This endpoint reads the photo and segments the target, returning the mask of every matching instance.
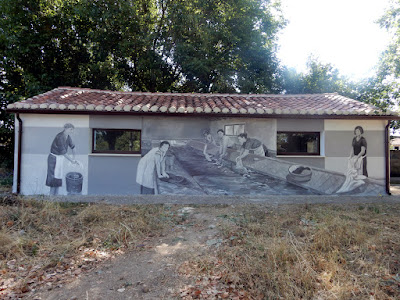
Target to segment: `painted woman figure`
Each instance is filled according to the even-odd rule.
[[[225,134],[224,130],[220,129],[217,132],[219,143],[219,153],[218,164],[222,164],[222,160],[228,155],[227,150],[229,148],[233,147],[235,143],[234,140],[227,136]]]
[[[367,165],[367,156],[366,158],[367,150],[367,144],[366,139],[362,136],[364,132],[363,128],[361,126],[357,126],[354,130],[355,137],[353,138],[350,156],[348,159],[348,168],[345,181],[341,188],[336,193],[342,193],[351,191],[364,184],[365,183],[364,179],[368,178]]]
[[[236,159],[236,161],[241,160],[247,156],[250,153],[261,156],[265,156],[265,152],[263,143],[257,139],[253,138],[248,138],[247,133],[242,133],[238,135],[238,138],[239,142],[242,146],[241,147],[239,156]]]
[[[207,161],[211,162],[212,160],[212,154],[209,154],[207,151],[209,146],[214,145],[215,145],[215,141],[209,130],[208,129],[204,131],[203,134],[205,141],[205,145],[203,150],[203,154],[205,157]]]
[[[352,145],[352,149],[350,157],[351,160],[355,157],[354,162],[355,160],[355,166],[357,170],[358,175],[363,175],[367,177],[368,177],[367,166],[367,156],[366,158],[367,150],[367,144],[366,139],[362,136],[364,132],[363,128],[361,126],[357,126],[354,130],[354,133],[355,137],[353,138]]]
[[[48,159],[48,166],[47,171],[46,186],[50,186],[50,195],[57,195],[60,186],[62,186],[63,168],[65,158],[73,164],[79,164],[75,159],[75,146],[71,138],[71,136],[74,130],[74,126],[70,123],[64,124],[64,130],[56,135],[51,145],[50,152]],[[72,157],[68,155],[68,148],[70,148],[72,152]]]
[[[249,155],[250,153],[261,156],[265,156],[265,152],[263,143],[257,139],[253,138],[249,138],[246,133],[242,133],[238,135],[238,140],[241,147],[239,155],[236,158],[236,170],[244,174],[242,175],[246,177],[250,176],[246,167],[244,167],[243,163],[243,159]]]
[[[156,181],[156,178],[169,178],[169,176],[166,172],[165,163],[165,156],[170,146],[170,142],[164,141],[160,143],[160,146],[152,149],[144,156],[140,160],[138,165],[136,178],[136,182],[141,185],[141,194],[159,194],[158,189]]]

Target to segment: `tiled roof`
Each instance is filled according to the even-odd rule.
[[[214,114],[219,115],[230,114],[279,115],[379,115],[395,116],[395,112],[384,112],[373,106],[334,93],[318,94],[285,95],[265,94],[209,94],[187,93],[158,93],[122,92],[66,87],[60,87],[50,91],[16,103],[8,105],[7,109],[11,112],[52,112],[56,113],[61,111],[80,112],[96,112],[147,113],[176,114]]]

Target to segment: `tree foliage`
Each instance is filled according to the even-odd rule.
[[[0,50],[2,54],[1,66],[7,81],[15,72],[13,87],[17,81],[25,91],[24,96],[29,96],[61,85],[80,86],[115,90],[123,88],[144,91],[188,90],[192,92],[234,91],[251,92],[272,92],[280,89],[275,79],[278,69],[278,62],[275,56],[276,34],[284,23],[282,18],[275,16],[278,8],[267,1],[259,0],[196,0],[192,1],[176,0],[13,0],[0,0],[0,8],[2,15],[0,22]]]
[[[171,47],[173,60],[181,69],[184,81],[182,88],[186,91],[219,92],[234,92],[239,91],[243,93],[270,92],[276,92],[280,90],[279,82],[275,80],[278,69],[278,62],[275,56],[276,34],[283,24],[282,19],[274,18],[267,2],[254,0],[243,0],[221,1],[204,0],[186,1],[182,0],[173,2],[168,12],[174,26],[169,26],[169,34],[176,47]]]
[[[298,73],[292,69],[285,68],[283,74],[283,89],[288,93],[308,93],[337,92],[342,95],[374,105],[384,110],[391,109],[397,109],[400,97],[400,0],[395,0],[385,14],[379,21],[380,25],[388,30],[392,35],[392,42],[382,54],[375,75],[357,82],[353,82],[346,78],[340,75],[339,71],[332,65],[328,63],[320,63],[316,57],[310,57],[307,66],[306,72]],[[392,128],[399,128],[398,122],[392,122]]]
[[[307,71],[298,73],[295,69],[285,68],[283,72],[283,88],[287,94],[300,94],[323,93],[332,93],[336,92],[342,95],[354,98],[356,96],[355,91],[356,86],[348,79],[340,74],[339,70],[329,63],[321,63],[317,57],[310,56],[307,63]]]
[[[360,84],[359,100],[374,104],[383,109],[393,109],[398,110],[400,95],[400,0],[395,0],[391,2],[391,6],[384,14],[379,21],[380,26],[387,29],[390,33],[392,37],[391,42],[382,54],[378,65],[376,74],[372,77],[366,80]],[[392,121],[391,126],[394,129],[399,129],[400,125],[398,121]]]
[[[400,49],[400,0],[395,0],[391,2],[391,6],[380,19],[379,23],[381,27],[387,29],[390,33],[392,37],[391,42],[387,48],[382,54],[377,75],[382,79],[392,76],[392,77],[399,78],[400,76],[400,61],[399,57]]]
[[[358,81],[352,81],[340,74],[339,70],[329,63],[321,63],[316,57],[310,57],[307,64],[307,71],[298,73],[295,69],[285,68],[283,72],[283,88],[285,93],[292,94],[317,93],[331,93],[336,92],[341,95],[376,106],[384,111],[389,110],[396,109],[400,95],[400,81],[391,74],[383,73],[388,70],[384,68],[386,61],[382,59],[379,66],[379,71],[374,76]],[[391,129],[399,129],[400,125],[398,121],[391,121]]]

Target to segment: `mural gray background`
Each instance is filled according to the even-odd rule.
[[[309,120],[305,119],[295,119],[295,117],[292,118],[294,119],[277,119],[277,131],[300,131],[319,132],[323,132],[324,130],[324,120],[320,119],[313,119]]]
[[[185,117],[172,117],[162,118],[154,116],[155,117],[147,117],[143,119],[142,139],[149,140],[166,140],[189,139],[202,139],[202,130],[210,127],[210,120],[206,118],[195,117],[193,116],[189,118]]]
[[[325,146],[326,144],[325,150],[326,156],[339,157],[348,157],[350,153],[352,141],[354,137],[354,133],[349,131],[328,131],[325,135],[326,141]],[[376,157],[381,156],[385,146],[384,135],[382,131],[367,131],[365,130],[363,135],[367,142],[367,157]]]
[[[55,137],[58,133],[63,131],[63,127],[64,123],[61,123],[59,128],[43,127],[25,127],[23,135],[24,141],[22,145],[22,149],[23,153],[36,154],[44,154],[44,149],[48,148],[47,149],[47,155],[50,151],[50,147]],[[90,149],[90,146],[88,142],[90,139],[89,132],[87,128],[83,128],[75,127],[73,135],[71,137],[75,145],[75,151],[76,155],[87,155]],[[72,120],[70,123],[74,125]]]
[[[89,121],[89,128],[98,128],[119,129],[142,129],[143,117],[141,116],[111,116],[93,115],[95,116],[90,116]]]
[[[124,156],[91,156],[89,157],[88,188],[88,194],[122,195],[136,194],[140,194],[140,186],[136,182],[136,170],[140,157]]]

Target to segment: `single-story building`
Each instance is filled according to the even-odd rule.
[[[376,195],[389,193],[389,121],[400,118],[393,112],[384,112],[373,106],[344,97],[335,93],[323,94],[295,95],[164,93],[119,92],[67,87],[60,87],[42,94],[7,106],[8,112],[15,113],[15,173],[13,191],[26,195],[38,194],[83,195],[177,194],[200,195],[267,195],[314,194],[337,195],[349,194],[360,195]]]

